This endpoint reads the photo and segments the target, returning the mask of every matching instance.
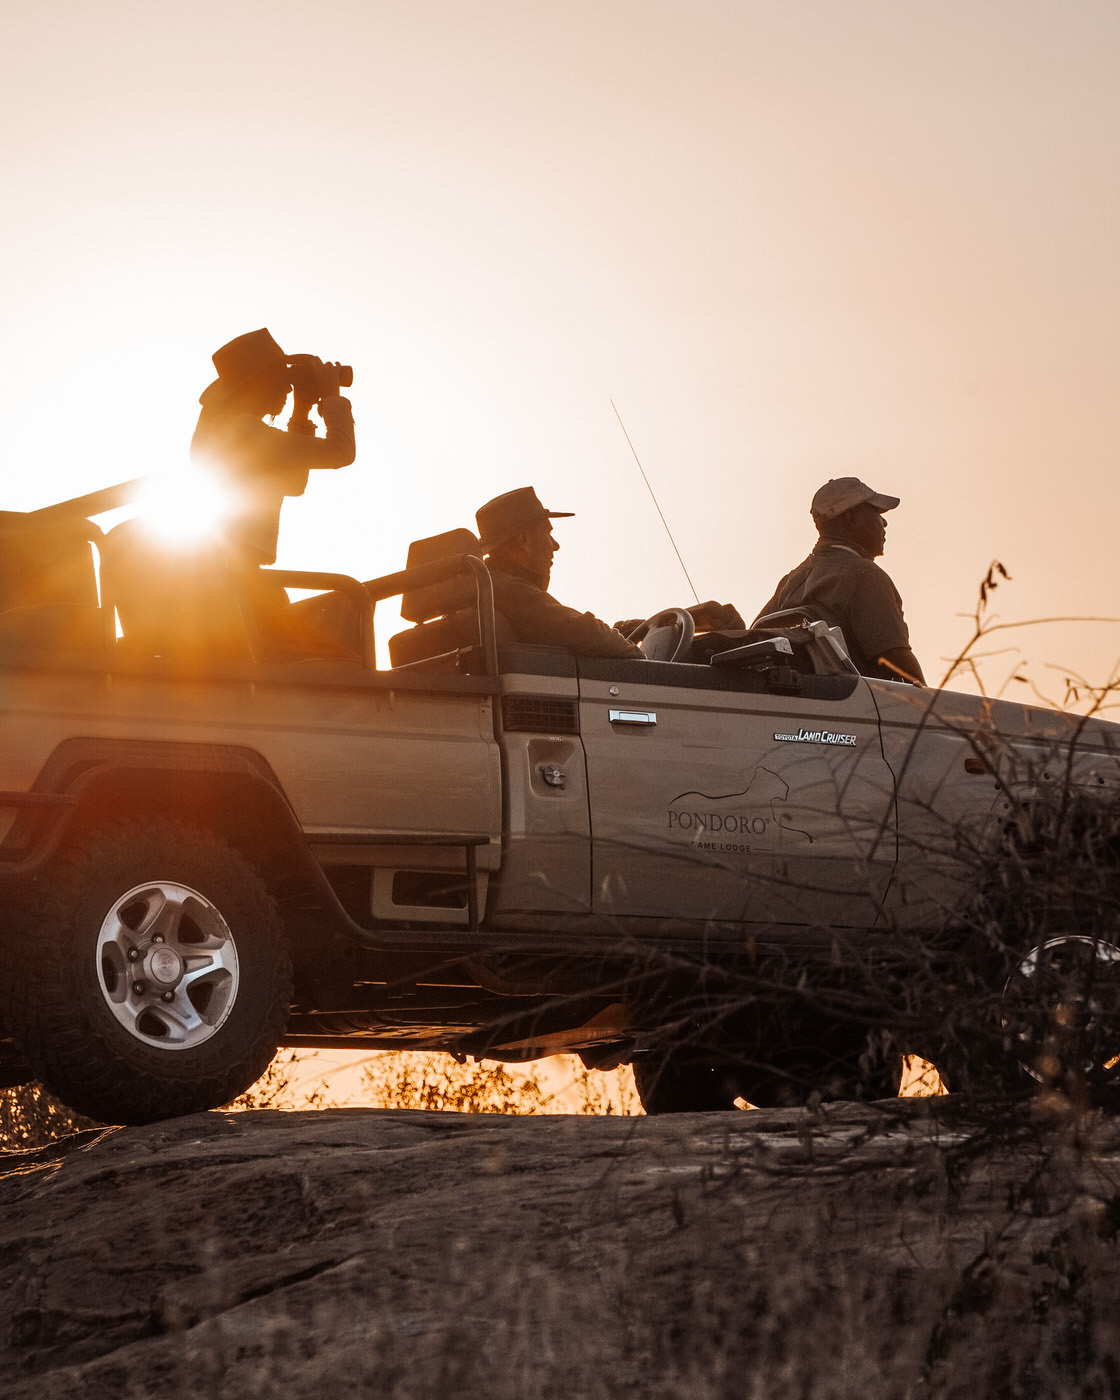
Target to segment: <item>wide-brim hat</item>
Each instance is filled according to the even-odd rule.
[[[491,499],[476,512],[476,520],[481,549],[485,553],[507,541],[520,530],[530,527],[541,520],[571,517],[575,513],[547,510],[539,500],[533,487],[521,487]]]
[[[263,328],[236,337],[213,353],[212,360],[220,378],[210,384],[200,397],[199,403],[210,406],[265,375],[276,375],[278,370],[290,384],[288,357],[267,329]]]
[[[900,503],[900,498],[876,492],[856,477],[843,477],[830,480],[814,494],[811,504],[811,513],[814,519],[821,522],[827,521],[860,504],[869,503],[881,512],[895,509]]]

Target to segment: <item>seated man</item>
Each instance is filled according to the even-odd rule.
[[[841,627],[851,659],[861,675],[925,685],[921,666],[912,650],[899,594],[889,576],[874,562],[884,552],[886,525],[883,513],[899,506],[899,498],[877,493],[855,477],[832,479],[817,491],[811,502],[811,513],[819,538],[810,555],[784,578],[758,616],[803,605],[813,608],[828,625]]]
[[[556,601],[547,591],[554,555],[559,546],[552,533],[551,519],[572,516],[572,512],[550,512],[543,507],[532,487],[522,487],[498,496],[481,507],[476,514],[479,539],[493,579],[496,610],[507,620],[521,642],[562,647],[580,655],[645,659],[639,647],[626,639],[622,633],[588,612],[581,613]],[[704,625],[743,625],[733,609],[722,609],[713,603],[688,610]]]

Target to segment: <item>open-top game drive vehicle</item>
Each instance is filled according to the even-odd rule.
[[[434,559],[364,584],[341,576],[268,571],[285,586],[318,592],[291,608],[294,619],[349,641],[355,659],[271,654],[217,552],[176,559],[139,547],[134,524],[108,532],[66,506],[0,518],[0,849],[2,1082],[38,1078],[71,1108],[106,1122],[140,1122],[224,1105],[258,1078],[279,1046],[427,1048],[510,1061],[575,1051],[596,1068],[631,1062],[647,1111],[806,1101],[812,1094],[881,1096],[896,1089],[902,1051],[923,1053],[947,1067],[952,1085],[1023,1073],[1111,1095],[1120,943],[1114,932],[1113,829],[1120,778],[1120,726],[1042,710],[857,676],[830,628],[806,614],[776,616],[742,637],[691,637],[688,614],[660,614],[646,631],[647,661],[590,658],[510,640],[473,538],[463,530],[416,545],[410,557]],[[374,665],[374,605],[399,596],[409,628],[390,641],[391,667]]]

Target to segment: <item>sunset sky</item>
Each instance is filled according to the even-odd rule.
[[[1014,575],[997,596],[1003,616],[1120,615],[1117,555],[1120,322],[1120,5],[1104,0],[326,0],[313,5],[251,0],[44,0],[6,7],[0,74],[4,214],[0,222],[0,438],[7,509],[25,509],[148,472],[182,468],[214,348],[262,324],[286,347],[352,363],[359,458],[285,506],[280,563],[372,576],[401,566],[409,540],[466,523],[489,496],[531,482],[548,506],[578,513],[560,524],[554,593],[613,621],[692,598],[610,403],[616,403],[700,595],[732,600],[750,616],[813,542],[808,499],[829,476],[855,474],[904,500],[890,520],[885,565],[904,595],[915,650],[932,678],[964,639],[978,581],[994,556]],[[1104,680],[1120,658],[1120,623],[1055,626],[1010,638],[1050,690],[1044,661]]]

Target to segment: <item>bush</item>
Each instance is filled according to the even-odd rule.
[[[47,1092],[39,1082],[29,1083],[0,1091],[0,1149],[9,1151],[38,1149],[83,1130],[97,1126],[94,1121],[75,1114]]]

